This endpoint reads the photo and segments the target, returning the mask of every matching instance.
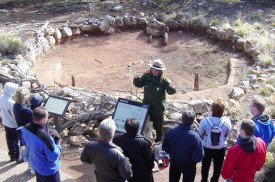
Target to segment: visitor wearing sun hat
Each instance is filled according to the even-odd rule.
[[[141,76],[136,75],[133,81],[134,86],[140,88],[144,87],[144,95],[143,102],[149,104],[150,104],[149,114],[150,118],[150,119],[153,123],[153,126],[156,131],[157,136],[155,140],[155,142],[160,142],[162,138],[163,132],[164,110],[165,110],[164,103],[166,99],[166,92],[170,95],[175,94],[176,90],[174,86],[172,85],[170,80],[165,76],[164,77],[163,71],[166,70],[162,60],[160,59],[155,59],[152,64],[147,65],[151,68]]]

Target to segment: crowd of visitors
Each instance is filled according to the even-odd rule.
[[[265,104],[263,100],[254,97],[249,108],[253,119],[245,119],[241,121],[237,143],[229,148],[226,156],[226,150],[228,149],[227,140],[230,135],[232,127],[230,119],[224,115],[225,107],[224,103],[218,99],[213,101],[211,108],[211,115],[200,120],[198,132],[193,124],[197,120],[194,112],[190,110],[183,111],[180,125],[173,126],[163,137],[164,105],[166,94],[176,94],[176,88],[162,72],[166,69],[161,59],[156,59],[153,64],[149,64],[150,70],[141,76],[136,75],[132,83],[137,87],[144,87],[144,95],[143,102],[150,105],[149,116],[157,135],[155,141],[151,141],[138,133],[141,126],[137,118],[128,118],[124,125],[126,133],[115,135],[116,127],[115,121],[109,117],[99,124],[99,140],[90,142],[85,145],[80,157],[81,162],[93,164],[97,182],[154,182],[152,170],[156,164],[155,160],[154,145],[162,141],[162,150],[168,154],[170,159],[169,176],[169,182],[177,182],[181,179],[185,182],[191,182],[195,180],[197,163],[202,162],[201,173],[201,182],[218,182],[221,175],[227,182],[254,182],[255,172],[261,169],[265,161],[267,149],[275,134],[273,120],[265,112]],[[39,94],[30,95],[29,90],[7,81],[4,86],[0,98],[0,107],[2,115],[2,123],[5,128],[6,139],[10,161],[14,161],[18,164],[28,160],[30,174],[35,175],[38,182],[60,182],[60,171],[61,138],[52,136],[47,122],[49,115],[47,109],[41,106],[44,98]],[[213,161],[213,176],[208,180],[209,170]],[[24,155],[21,148],[25,148]]]

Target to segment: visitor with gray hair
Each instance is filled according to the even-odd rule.
[[[131,182],[154,182],[153,177],[152,170],[154,166],[154,153],[152,150],[151,146],[151,142],[146,138],[138,133],[140,125],[139,121],[137,119],[133,118],[128,118],[125,123],[125,127],[126,133],[121,135],[114,138],[114,143],[121,147],[124,153],[129,159],[132,165],[133,175],[134,176],[127,181]]]
[[[127,157],[125,157],[121,148],[114,144],[112,142],[116,128],[114,119],[108,118],[101,122],[99,126],[99,130],[100,140],[98,141],[92,141],[85,145],[84,149],[81,154],[80,159],[83,162],[96,165],[94,171],[96,176],[97,182],[123,182],[127,179],[131,178],[133,174],[131,167],[132,167]]]
[[[194,127],[192,126],[195,119],[195,114],[191,111],[188,110],[183,112],[182,117],[182,123],[169,130],[166,134],[162,145],[162,149],[167,152],[170,156],[169,182],[179,182],[181,174],[183,174],[182,181],[185,182],[193,182],[195,178],[196,172],[196,164],[201,161],[202,161],[204,154],[203,146],[200,137],[196,132]]]

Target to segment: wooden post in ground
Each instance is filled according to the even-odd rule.
[[[198,73],[195,73],[195,78],[194,85],[194,89],[195,91],[199,91],[199,78]]]
[[[75,87],[75,78],[72,74],[71,78],[72,80],[72,86]]]

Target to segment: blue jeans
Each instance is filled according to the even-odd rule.
[[[230,179],[226,179],[226,182],[234,182]]]

